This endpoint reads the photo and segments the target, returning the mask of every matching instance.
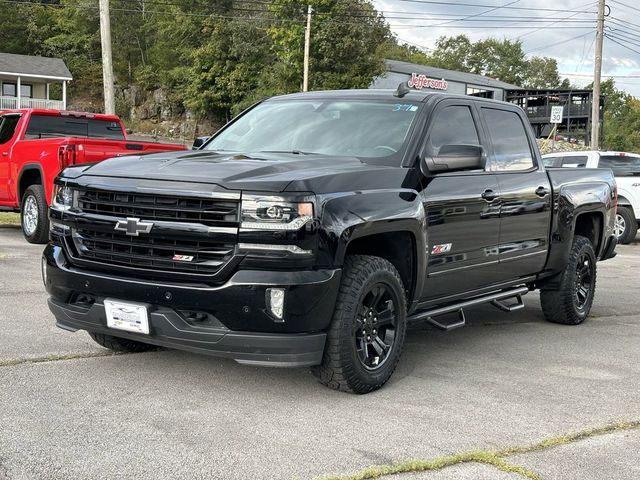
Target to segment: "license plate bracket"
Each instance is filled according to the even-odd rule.
[[[148,311],[146,305],[132,302],[128,302],[112,299],[104,299],[104,305],[107,322],[107,326],[114,329],[149,335],[149,330]]]

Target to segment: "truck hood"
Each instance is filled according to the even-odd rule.
[[[354,157],[337,157],[320,155],[259,153],[250,155],[228,154],[200,151],[168,152],[139,156],[127,156],[115,158],[91,165],[83,169],[70,169],[63,174],[68,178],[78,178],[86,176],[186,182],[214,184],[229,190],[247,190],[277,192],[292,191],[313,191],[315,181],[327,176],[335,177],[338,173],[356,179],[373,174],[384,177],[383,170],[401,170],[394,167],[369,165]]]

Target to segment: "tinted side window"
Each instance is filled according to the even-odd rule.
[[[15,115],[9,115],[11,116],[1,117],[0,120],[0,144],[4,144],[8,142],[13,136],[15,132],[17,126],[21,116]]]
[[[512,111],[503,110],[488,108],[481,108],[487,124],[493,147],[494,152],[494,156],[492,164],[492,169],[496,171],[516,171],[527,170],[535,166],[534,161],[524,125],[519,115]]]
[[[87,120],[68,117],[64,117],[44,115],[33,115],[29,121],[25,137],[27,139],[32,139],[56,137],[88,137]]]
[[[88,136],[92,138],[103,138],[121,140],[125,140],[125,138],[121,127],[119,123],[115,122],[92,119],[88,119]]]
[[[624,156],[604,156],[604,155],[599,158],[598,168],[611,168],[613,169],[636,168],[640,167],[640,157]]]
[[[436,155],[443,145],[459,145],[464,144],[479,145],[480,143],[474,120],[469,106],[447,106],[438,112],[435,117],[428,144],[431,154]]]
[[[570,156],[566,157],[563,157],[562,162],[562,167],[585,168],[586,166],[588,158],[587,156]]]

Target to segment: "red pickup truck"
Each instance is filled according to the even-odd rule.
[[[127,140],[126,131],[119,117],[112,115],[37,109],[0,110],[0,210],[20,211],[22,228],[25,238],[32,243],[43,243],[47,242],[49,229],[47,211],[50,204],[54,179],[60,171],[69,165],[98,162],[111,157],[142,154],[186,149],[179,145],[131,141]]]

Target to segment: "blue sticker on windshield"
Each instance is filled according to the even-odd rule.
[[[400,112],[398,111],[407,112],[414,112],[418,110],[418,106],[417,105],[409,104],[394,104],[392,112]]]

